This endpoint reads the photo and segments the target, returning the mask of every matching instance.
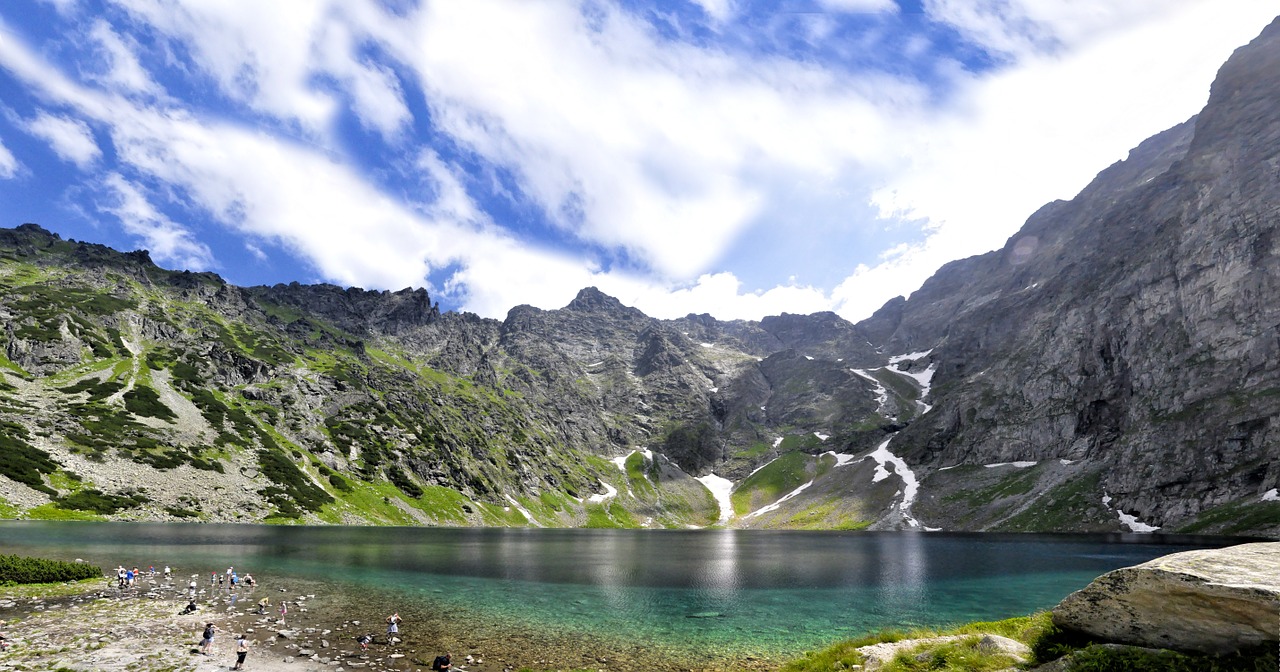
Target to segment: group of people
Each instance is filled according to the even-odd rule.
[[[248,587],[252,587],[256,585],[256,581],[251,575],[247,573],[242,577],[235,571],[234,566],[229,566],[224,575],[214,571],[210,573],[210,584],[232,589],[242,584]]]
[[[218,629],[215,624],[211,622],[207,622],[204,629],[200,646],[200,652],[205,656],[211,655],[212,651],[214,638]],[[249,646],[249,642],[245,633],[241,633],[236,640],[236,653],[237,655],[236,664],[230,669],[237,670],[243,669],[243,665],[246,658]]]
[[[117,567],[117,585],[121,589],[134,587],[142,576],[156,577],[157,572],[154,565],[151,566],[144,572],[137,567],[129,569],[122,565]],[[171,575],[171,568],[166,565],[163,569],[163,577],[166,581],[170,579]]]
[[[241,577],[232,566],[227,568],[226,573],[210,572],[210,585],[227,586],[230,590],[240,585],[248,587],[256,586],[256,582],[249,573]],[[202,634],[198,650],[203,655],[212,655],[214,639],[219,628],[212,622],[206,622]],[[387,645],[399,642],[399,629],[402,619],[397,611],[385,618]],[[236,662],[232,669],[237,670],[242,669],[250,644],[245,634],[238,635],[235,642]],[[190,596],[186,606],[179,614],[184,615],[194,613],[199,610],[196,598],[198,587],[195,574],[189,584]],[[434,658],[431,669],[435,671],[448,671],[452,669],[450,652]],[[367,651],[374,639],[372,634],[364,634],[355,638],[362,650]],[[257,602],[256,614],[265,615],[270,607],[270,598],[265,597]],[[281,600],[278,607],[281,623],[289,612],[287,601]],[[164,575],[167,579],[172,572],[167,565],[164,569]],[[125,582],[129,580],[128,571],[121,567]]]
[[[386,637],[388,645],[399,642],[399,625],[402,621],[399,613],[395,612],[386,618]],[[433,661],[431,669],[438,671],[447,671],[452,670],[451,661],[451,652],[436,657]],[[360,646],[362,651],[367,651],[369,647],[374,641],[373,634],[360,634],[355,639]]]

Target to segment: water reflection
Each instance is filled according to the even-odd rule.
[[[908,533],[828,533],[731,530],[669,531],[364,528],[283,528],[227,525],[4,522],[0,524],[0,551],[68,559],[83,558],[101,566],[171,564],[186,574],[234,565],[250,571],[261,581],[281,582],[291,577],[317,582],[328,599],[377,613],[393,603],[401,613],[459,615],[446,623],[460,632],[520,628],[538,632],[580,633],[703,650],[797,651],[874,629],[1006,617],[1048,607],[1104,571],[1186,548],[1222,545],[1225,540],[1185,539],[1171,545],[1147,536],[1140,542],[1103,536],[963,535]]]
[[[910,611],[921,611],[926,604],[929,570],[924,544],[924,533],[907,532],[899,535],[880,537],[876,550],[878,557],[874,565],[880,568],[878,584],[878,599],[881,604],[890,605],[895,609]]]

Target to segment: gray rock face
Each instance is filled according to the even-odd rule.
[[[1108,498],[1112,508],[1167,530],[1236,532],[1249,527],[1275,532],[1280,524],[1280,507],[1260,498],[1280,482],[1280,289],[1280,236],[1276,205],[1280,200],[1280,105],[1280,23],[1275,23],[1223,65],[1207,106],[1197,118],[1145,141],[1124,161],[1104,171],[1075,200],[1045,205],[1002,250],[946,265],[902,306],[878,318],[872,331],[882,332],[895,312],[899,321],[886,338],[892,344],[932,347],[937,366],[935,408],[894,441],[911,462],[941,465],[1070,460],[1100,478],[1086,497],[1091,505]]]
[[[1223,65],[1207,106],[1195,118],[1146,140],[1071,200],[1045,204],[1001,250],[946,264],[908,299],[896,298],[856,325],[830,312],[721,322],[706,314],[659,321],[591,287],[560,310],[515,306],[502,321],[439,310],[424,290],[385,292],[321,285],[238,288],[212,274],[164,271],[145,254],[68,241],[31,224],[0,232],[0,287],[0,348],[14,368],[0,367],[0,435],[30,455],[0,483],[4,501],[27,502],[57,467],[100,478],[99,458],[115,456],[162,471],[183,464],[204,473],[209,490],[243,491],[288,515],[315,511],[355,480],[392,483],[411,500],[436,485],[500,509],[467,505],[435,522],[506,524],[508,497],[544,498],[548,522],[580,524],[584,516],[558,505],[598,492],[599,482],[640,476],[609,461],[648,448],[647,478],[717,475],[748,489],[747,476],[785,456],[772,483],[803,473],[814,485],[765,517],[738,517],[729,524],[900,527],[907,525],[966,530],[1139,531],[1280,535],[1280,210],[1280,23],[1275,23]],[[674,477],[675,491],[618,497],[643,519],[662,519],[658,501],[681,497],[693,512],[665,523],[700,524],[715,512],[703,489]],[[236,509],[271,510],[250,500],[196,511],[206,492],[185,500],[154,502],[139,515],[198,515],[209,521]],[[904,474],[881,480],[864,473],[886,459],[901,460]],[[738,498],[760,508],[782,496],[771,486]],[[131,481],[103,478],[116,494],[147,483],[148,471]],[[229,455],[240,465],[236,488],[221,482]],[[913,502],[906,502],[908,477],[920,486]],[[400,524],[399,511],[374,518]]]
[[[1252,543],[1221,549],[1192,551],[1173,554],[1140,565],[1110,572],[1063,600],[1052,612],[1055,624],[1065,629],[1082,632],[1111,642],[1223,655],[1245,648],[1280,641],[1280,543]]]

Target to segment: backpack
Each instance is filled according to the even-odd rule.
[[[437,656],[433,661],[431,669],[434,670],[443,670],[445,665],[449,664],[449,659],[444,656]]]

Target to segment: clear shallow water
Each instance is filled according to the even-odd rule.
[[[297,579],[319,587],[343,612],[372,615],[389,611],[436,617],[436,628],[458,628],[457,636],[487,632],[496,636],[518,632],[574,640],[589,639],[617,646],[636,642],[704,657],[777,656],[794,654],[873,630],[1004,618],[1050,607],[1100,574],[1169,553],[1227,543],[1213,538],[1163,538],[1133,535],[1013,535],[838,532],[546,530],[324,527],[312,528],[186,524],[58,523],[0,521],[0,552],[86,560],[104,567],[172,564],[180,575],[223,570],[229,565],[252,572],[263,584]]]

